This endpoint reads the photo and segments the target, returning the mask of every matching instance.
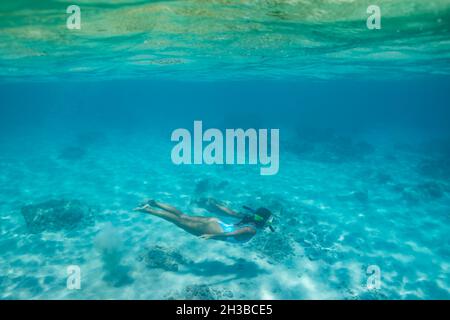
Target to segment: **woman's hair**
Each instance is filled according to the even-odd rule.
[[[268,221],[272,214],[268,209],[264,208],[259,208],[250,215],[245,215],[244,218],[236,225],[240,225],[250,223],[254,224],[255,226],[259,228],[263,228],[266,224],[267,220]]]

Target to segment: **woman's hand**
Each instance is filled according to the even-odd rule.
[[[204,234],[198,237],[205,240],[213,239],[215,235],[213,234]]]
[[[218,201],[213,198],[207,198],[206,200],[206,204],[210,206],[216,206],[220,203]]]

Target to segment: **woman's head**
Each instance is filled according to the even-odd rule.
[[[254,218],[253,216],[255,223],[256,226],[261,228],[265,226],[272,216],[272,214],[268,209],[264,208],[258,208],[254,213]]]
[[[241,222],[239,224],[251,223],[255,225],[255,226],[259,228],[263,228],[268,225],[272,231],[274,231],[273,227],[270,226],[270,222],[272,217],[272,213],[268,209],[264,208],[260,208],[256,210],[253,209],[247,206],[243,206],[243,208],[251,212],[253,214],[245,216]]]

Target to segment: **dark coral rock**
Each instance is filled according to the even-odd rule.
[[[443,188],[442,187],[439,183],[433,182],[428,182],[420,184],[419,184],[416,189],[416,190],[422,194],[424,198],[429,199],[437,199],[441,198],[444,194]]]
[[[299,231],[294,237],[295,241],[303,247],[305,254],[310,261],[322,260],[328,263],[333,263],[342,257],[342,252],[338,251],[336,246],[340,233],[338,230],[332,230],[325,226],[321,227],[319,225],[315,225],[305,230]]]
[[[432,178],[446,180],[450,179],[450,161],[446,158],[439,158],[441,159],[425,160],[420,162],[417,168],[418,171],[421,175]]]
[[[216,188],[220,190],[221,189],[222,189],[226,188],[229,184],[229,182],[225,180],[220,182],[219,182],[216,187]]]
[[[185,299],[190,300],[216,300],[215,295],[213,291],[209,286],[205,285],[188,285],[184,290],[184,295]]]
[[[411,205],[415,205],[419,203],[419,195],[414,190],[406,189],[402,191],[402,197],[407,203]]]
[[[359,142],[354,145],[354,149],[358,151],[359,155],[365,156],[374,153],[375,149],[374,146],[364,141],[360,141],[362,142]]]
[[[298,136],[299,140],[306,141],[312,143],[324,143],[332,141],[336,138],[336,135],[332,129],[326,128],[299,128],[297,131]]]
[[[380,184],[385,184],[389,183],[393,181],[391,176],[385,173],[381,172],[379,172],[375,177],[376,182]]]
[[[85,147],[89,147],[93,145],[99,146],[100,145],[104,145],[107,140],[106,136],[103,133],[99,132],[86,132],[79,134],[76,138],[76,142],[78,146]]]
[[[291,239],[286,236],[277,233],[273,233],[266,237],[261,237],[255,238],[252,242],[252,246],[255,246],[255,249],[268,259],[269,262],[273,262],[277,263],[282,262],[290,258],[295,255],[294,248]]]
[[[59,158],[65,160],[78,160],[82,159],[86,155],[86,151],[84,148],[76,147],[68,147],[61,150],[61,152],[59,154]]]
[[[210,188],[211,184],[209,179],[202,179],[196,183],[195,191],[195,194],[201,194],[207,192]]]
[[[396,183],[391,186],[393,192],[398,193],[400,193],[404,191],[406,187],[405,186],[405,185],[400,183]]]
[[[362,203],[367,203],[369,200],[369,195],[367,191],[355,191],[357,192],[353,192],[352,194],[355,199]]]
[[[348,138],[344,137],[340,137],[331,143],[328,149],[331,153],[331,158],[339,162],[355,160],[360,160],[373,153],[375,148],[367,142],[355,142]]]
[[[194,192],[196,195],[200,196],[213,190],[216,191],[220,191],[226,188],[229,184],[229,182],[225,180],[219,181],[214,181],[210,179],[206,178],[198,181],[197,181]]]
[[[302,141],[298,141],[294,142],[288,142],[286,145],[286,150],[298,155],[301,155],[310,153],[314,151],[314,144]]]
[[[89,206],[78,200],[51,200],[40,204],[23,206],[21,212],[26,222],[28,230],[32,233],[37,233],[45,231],[50,231],[71,230],[85,224],[92,223],[93,211]]]
[[[422,201],[430,201],[439,199],[443,197],[445,192],[443,185],[439,183],[432,181],[422,183],[414,186],[410,186],[406,187],[402,191],[402,195],[404,200],[411,204],[416,204]]]
[[[131,270],[131,268],[122,264],[116,264],[118,265],[105,266],[106,271],[102,279],[107,283],[114,287],[121,287],[126,286],[133,283],[134,279],[130,276]]]
[[[450,156],[450,138],[438,138],[440,139],[435,139],[428,141],[424,143],[419,147],[420,151],[424,154],[431,155],[438,157],[447,158],[447,160]]]
[[[156,245],[146,249],[145,252],[138,257],[138,260],[144,262],[147,268],[153,268],[162,269],[166,271],[170,271],[175,272],[179,270],[179,266],[190,262],[179,253],[171,249]]]
[[[375,149],[372,145],[366,142],[362,142],[354,141],[352,138],[338,135],[331,130],[317,129],[299,131],[295,142],[287,142],[287,148],[288,150],[308,160],[329,163],[340,163],[348,161],[353,161],[364,160],[365,157],[373,153]]]
[[[369,201],[369,194],[367,190],[360,190],[358,191],[354,191],[344,195],[338,195],[337,198],[341,200],[348,201],[348,200],[352,201],[355,200],[361,203],[362,204],[367,204]]]

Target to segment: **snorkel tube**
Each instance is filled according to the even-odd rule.
[[[244,207],[242,208],[253,213],[257,212],[253,209],[245,205],[241,206]]]
[[[257,210],[255,210],[245,205],[242,207],[253,214],[253,218],[255,222],[260,222],[264,221],[264,217],[258,214]],[[266,220],[265,222],[265,226],[268,226],[271,231],[274,232],[275,232],[275,230],[272,225],[273,216],[271,213],[271,217]]]

